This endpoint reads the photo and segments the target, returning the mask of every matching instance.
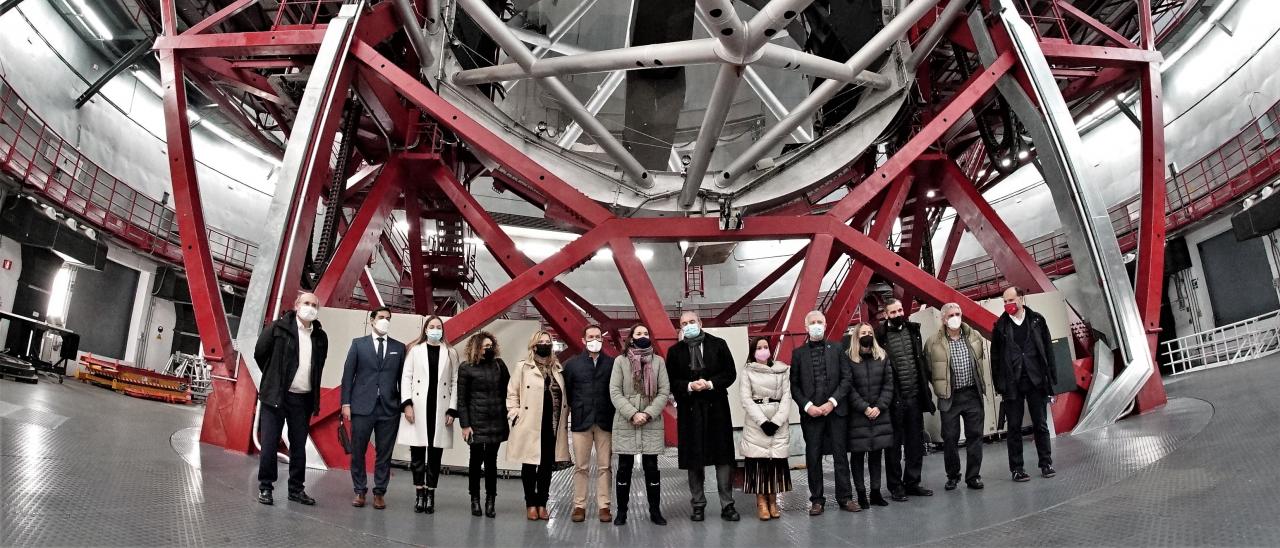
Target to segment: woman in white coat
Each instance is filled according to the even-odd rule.
[[[792,490],[788,460],[790,445],[790,433],[789,422],[792,404],[790,390],[789,365],[772,359],[769,341],[766,337],[755,337],[751,342],[752,358],[745,366],[739,382],[741,400],[746,415],[741,437],[741,451],[745,458],[744,492],[757,495],[758,519],[765,520],[781,517],[777,503],[777,494]]]
[[[410,445],[411,469],[416,490],[415,513],[434,513],[434,492],[438,482],[443,450],[453,447],[453,424],[457,414],[455,389],[459,360],[457,352],[444,344],[443,321],[434,315],[426,320],[423,333],[409,345],[401,379],[400,390],[403,398],[404,414],[399,428],[398,443]]]

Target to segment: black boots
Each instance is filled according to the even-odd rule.
[[[496,514],[495,500],[496,496],[492,494],[486,495],[485,508],[485,513],[486,517],[490,518],[494,518]]]
[[[661,486],[660,482],[646,483],[649,514],[651,522],[657,525],[663,526],[667,525],[667,522],[661,513]]]
[[[869,500],[872,505],[879,506],[888,506],[889,504],[884,498],[879,488],[873,488],[870,493]]]
[[[865,508],[870,508],[870,504],[867,496],[867,492],[865,488],[860,487],[856,488],[856,493],[857,501],[860,507]]]
[[[433,514],[435,505],[435,489],[428,487],[425,494],[425,505],[424,512],[428,514]]]
[[[480,496],[472,494],[470,498],[471,502],[471,515],[478,517],[482,515],[482,510],[480,502]]]
[[[414,509],[415,513],[423,513],[427,511],[427,488],[416,488],[416,497]]]
[[[615,481],[615,498],[617,509],[613,521],[614,525],[622,526],[626,524],[628,515],[629,497],[630,485],[628,480],[627,482]]]

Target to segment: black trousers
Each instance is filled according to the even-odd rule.
[[[951,406],[947,411],[941,412],[941,432],[944,443],[944,465],[948,479],[960,479],[960,465],[958,447],[962,418],[966,445],[966,469],[964,475],[965,482],[979,478],[983,454],[982,449],[982,441],[984,426],[984,410],[982,396],[977,387],[968,387],[953,391]]]
[[[1023,409],[1025,405],[1032,422],[1034,443],[1036,447],[1039,467],[1043,468],[1052,465],[1051,440],[1048,424],[1047,400],[1049,396],[1044,389],[1035,386],[1024,376],[1019,382],[1018,393],[1003,401],[1003,406],[1008,428],[1007,442],[1010,468],[1011,472],[1024,470],[1022,429],[1023,423]]]
[[[868,452],[857,451],[851,452],[851,464],[853,480],[858,490],[862,491],[866,489],[866,486],[863,474],[864,470],[863,461],[867,459],[867,466],[870,477],[870,489],[877,492],[881,486],[881,473],[882,469],[881,464],[883,457],[884,450],[876,450]]]
[[[261,449],[258,478],[259,482],[259,489],[271,490],[278,477],[277,462],[277,455],[280,439],[286,423],[288,427],[288,446],[290,458],[288,488],[290,493],[303,492],[306,464],[306,450],[305,446],[309,429],[309,421],[312,409],[312,395],[285,392],[281,407],[274,407],[260,403],[259,424],[259,438]]]
[[[806,462],[811,503],[825,503],[822,459],[825,447],[833,455],[835,479],[836,501],[841,504],[853,498],[847,446],[847,418],[833,414],[822,417],[811,417],[806,414],[802,416],[801,425],[805,443]]]
[[[918,487],[921,481],[923,460],[925,452],[923,417],[916,397],[900,401],[891,416],[894,433],[894,444],[885,450],[885,469],[887,485],[891,493]],[[905,467],[902,463],[905,454]]]
[[[468,474],[469,494],[474,497],[478,497],[480,493],[481,474],[483,473],[485,485],[485,492],[491,497],[496,496],[497,476],[497,469],[496,464],[500,443],[471,443],[469,450],[469,461]]]
[[[549,488],[555,460],[556,447],[555,430],[552,420],[551,405],[544,405],[541,424],[540,443],[540,461],[538,465],[528,464],[522,464],[522,479],[524,490],[526,506],[545,507],[549,499]],[[544,400],[549,403],[552,398],[548,397]]]
[[[399,413],[386,408],[380,400],[375,405],[373,413],[366,415],[351,415],[352,431],[351,473],[353,488],[357,494],[367,493],[366,455],[371,436],[375,444],[374,487],[372,492],[376,495],[385,495],[390,475],[390,463],[399,427]]]
[[[628,500],[627,495],[630,490],[630,481],[632,476],[636,455],[630,454],[619,454],[617,467],[615,473],[615,484],[618,495],[619,508],[624,508]],[[640,454],[645,482],[651,488],[657,488],[660,484],[660,472],[658,466],[658,455],[654,454]]]
[[[415,487],[426,487],[434,490],[438,484],[438,480],[440,473],[443,448],[419,446],[410,446],[410,466]]]

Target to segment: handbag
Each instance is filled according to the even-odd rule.
[[[344,419],[341,414],[339,414],[338,425],[338,438],[343,449],[346,454],[351,454],[351,436]]]

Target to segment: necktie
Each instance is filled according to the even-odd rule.
[[[380,337],[376,339],[378,340],[377,347],[377,355],[379,359],[385,359],[384,348],[384,338]]]

